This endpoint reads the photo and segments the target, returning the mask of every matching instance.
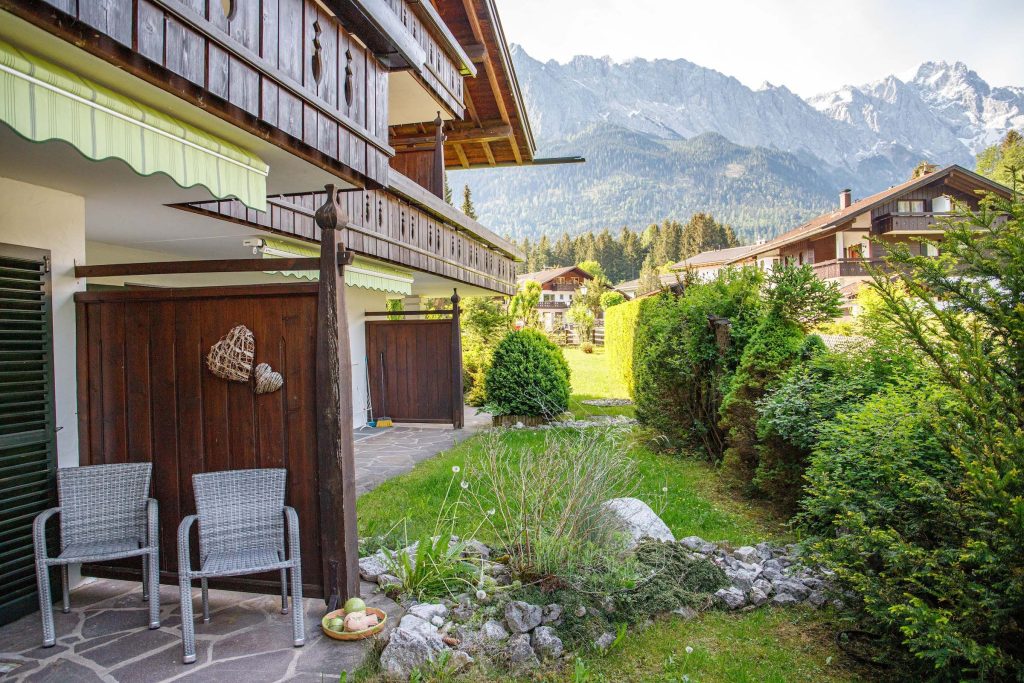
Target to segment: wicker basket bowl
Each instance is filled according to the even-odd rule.
[[[336,640],[347,641],[352,641],[364,639],[373,636],[382,631],[386,623],[387,617],[386,613],[379,609],[371,607],[367,607],[366,612],[370,614],[375,614],[378,618],[378,624],[370,628],[355,632],[340,632],[329,629],[327,625],[330,620],[334,618],[340,618],[344,619],[346,613],[344,609],[340,609],[329,612],[322,619],[321,625],[323,631],[327,636]]]

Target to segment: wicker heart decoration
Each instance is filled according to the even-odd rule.
[[[251,376],[255,347],[254,335],[245,325],[238,325],[232,329],[216,343],[212,346],[207,356],[207,364],[211,372],[217,376],[230,381],[247,382]]]
[[[273,371],[267,363],[259,363],[255,369],[255,390],[257,394],[264,394],[271,393],[279,389],[283,384],[283,377],[279,372]]]

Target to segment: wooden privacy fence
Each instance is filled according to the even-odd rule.
[[[160,505],[161,581],[176,581],[176,529],[183,516],[195,513],[191,474],[232,469],[282,467],[288,470],[287,503],[297,510],[300,522],[304,590],[313,596],[323,596],[315,390],[317,299],[317,284],[179,289],[134,289],[77,293],[78,394],[81,465],[149,461],[153,463],[153,493]],[[205,367],[205,358],[211,346],[237,324],[245,324],[256,339],[255,363],[266,362],[284,377],[283,387],[273,393],[257,395],[252,384],[219,379]],[[224,580],[224,587],[278,591],[277,575]],[[130,575],[132,569],[114,563],[86,568],[97,575]]]

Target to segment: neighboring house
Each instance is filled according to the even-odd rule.
[[[766,269],[778,262],[800,265],[809,264],[821,279],[838,282],[842,288],[868,280],[868,265],[881,265],[891,243],[906,243],[914,254],[929,256],[937,255],[943,232],[941,220],[952,212],[954,200],[975,209],[982,194],[992,192],[1005,197],[1010,197],[1010,189],[955,164],[936,170],[860,200],[852,201],[850,189],[841,192],[836,210],[819,216],[798,227],[753,248],[742,258],[732,263],[754,263]],[[925,238],[939,243],[937,247],[922,243],[914,238]]]
[[[701,281],[713,280],[722,268],[739,263],[749,262],[749,255],[757,246],[739,246],[725,249],[702,252],[671,266],[672,271],[686,271],[694,273]]]
[[[552,268],[516,276],[517,286],[521,288],[526,281],[537,281],[541,287],[541,294],[537,307],[538,316],[544,329],[548,331],[561,330],[566,324],[565,315],[572,304],[574,296],[594,277],[585,271],[575,266]]]
[[[0,476],[0,495],[20,515],[4,528],[0,624],[36,608],[30,523],[34,514],[54,504],[54,467],[147,460],[154,462],[154,494],[160,501],[162,579],[175,578],[174,529],[192,505],[190,478],[196,472],[249,467],[288,467],[289,503],[299,510],[307,594],[357,593],[352,427],[365,423],[367,405],[394,418],[462,424],[458,317],[409,323],[380,317],[389,299],[514,293],[516,247],[443,201],[444,169],[532,164],[536,150],[507,43],[492,0],[322,0],[188,2],[184,0],[80,2],[9,0],[0,14],[0,303],[0,393],[17,401],[0,400],[0,462],[17,458],[19,477]],[[247,325],[256,339],[253,363],[267,363],[284,377],[279,391],[259,396],[251,383],[227,381],[210,373],[205,355],[237,324]],[[104,566],[89,571],[108,574],[128,571]],[[256,580],[245,587],[277,590]]]
[[[640,278],[621,283],[615,286],[616,290],[622,292],[628,299],[633,299],[651,293],[640,291]],[[672,272],[659,275],[658,278],[662,289],[673,287],[679,283],[682,274],[677,272]]]

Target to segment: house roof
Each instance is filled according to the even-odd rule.
[[[845,209],[840,209],[820,215],[801,225],[751,249],[750,255],[760,254],[803,239],[810,235],[836,227],[873,208],[899,195],[930,184],[940,179],[948,177],[966,187],[986,189],[1007,197],[1011,194],[1009,189],[987,178],[956,164],[951,164],[933,172],[904,182],[855,202]]]
[[[615,285],[615,289],[626,294],[634,294],[638,292],[640,279],[638,278]],[[670,273],[659,275],[659,280],[662,286],[669,286],[677,283],[679,279],[679,274],[675,272]]]
[[[529,280],[537,281],[542,285],[554,279],[569,273],[575,271],[587,279],[593,279],[593,276],[576,266],[566,266],[568,267],[550,268],[539,271],[517,275],[517,285]]]
[[[670,267],[674,270],[683,270],[688,268],[720,264],[726,264],[734,262],[743,258],[755,249],[755,246],[749,245],[745,245],[725,249],[705,251],[683,260]]]
[[[436,5],[438,14],[476,68],[476,75],[465,75],[464,84],[465,120],[448,122],[445,126],[445,164],[447,168],[465,168],[531,164],[534,160],[536,145],[510,52],[494,0],[437,0]],[[391,126],[391,142],[396,147],[423,137],[427,132],[421,123]]]

